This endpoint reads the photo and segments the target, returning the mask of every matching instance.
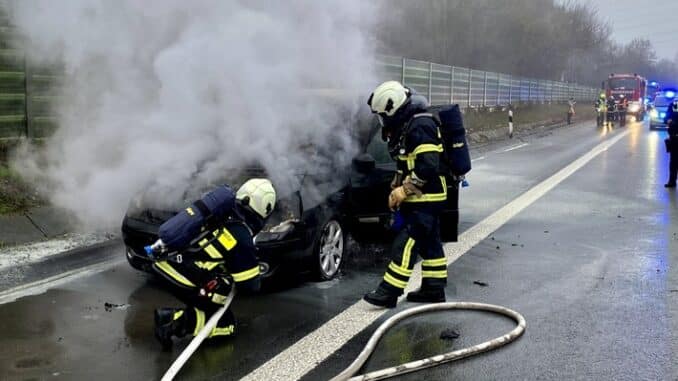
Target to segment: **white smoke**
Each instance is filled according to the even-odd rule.
[[[88,225],[101,226],[119,223],[131,197],[145,189],[154,189],[167,203],[175,200],[200,177],[215,179],[228,170],[258,160],[279,183],[295,173],[304,172],[316,165],[299,147],[334,142],[337,156],[350,157],[351,141],[345,131],[335,128],[348,120],[346,113],[367,107],[356,98],[339,108],[325,96],[311,95],[310,89],[342,89],[345,93],[366,95],[375,83],[372,67],[374,50],[371,35],[377,12],[375,2],[356,0],[214,1],[156,0],[84,0],[54,1],[23,0],[12,3],[12,21],[26,37],[28,54],[39,64],[63,63],[66,75],[57,106],[59,128],[40,153],[24,148],[13,164],[23,173],[42,185],[53,204],[72,210]]]

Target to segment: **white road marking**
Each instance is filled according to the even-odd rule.
[[[243,380],[297,380],[312,370],[355,336],[388,311],[376,308],[360,300],[259,367],[246,376]],[[553,175],[524,193],[460,235],[458,243],[445,245],[445,249],[448,265],[451,264],[478,244],[516,215],[539,199],[590,161],[629,134],[628,129],[616,136],[600,144]],[[421,278],[420,264],[417,264],[405,293],[414,290],[419,286]]]
[[[80,278],[108,270],[126,261],[123,259],[117,258],[115,259],[95,264],[72,270],[30,283],[22,285],[0,292],[0,305],[14,301],[19,298],[30,295],[34,295],[43,293],[50,289],[73,281]]]
[[[470,161],[473,162],[483,160],[485,159],[485,156],[480,156],[482,157],[475,158]]]
[[[508,152],[519,149],[521,148],[529,145],[529,143],[524,143],[522,144],[521,144],[514,146],[508,148],[503,150],[502,152]]]

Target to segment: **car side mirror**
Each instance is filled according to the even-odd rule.
[[[376,162],[374,158],[370,154],[366,153],[362,153],[357,156],[353,159],[353,166],[356,171],[360,173],[365,174],[372,172],[376,167]]]

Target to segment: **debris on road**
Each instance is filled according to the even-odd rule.
[[[125,310],[131,306],[130,304],[115,304],[107,302],[105,302],[104,305],[104,307],[107,312],[111,312],[113,309],[120,310]]]
[[[485,282],[479,281],[474,281],[473,284],[478,285],[482,287],[487,287],[489,284]]]
[[[440,335],[440,339],[445,340],[453,340],[459,338],[460,336],[459,332],[453,329],[446,329],[442,331]]]

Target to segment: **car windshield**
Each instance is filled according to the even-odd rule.
[[[609,87],[612,89],[635,89],[638,83],[638,80],[633,78],[614,78],[609,80]]]

